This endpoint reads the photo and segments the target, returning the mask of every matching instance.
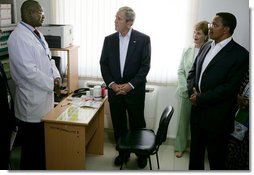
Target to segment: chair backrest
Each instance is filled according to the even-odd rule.
[[[171,119],[174,112],[174,108],[171,106],[167,106],[164,110],[161,116],[159,124],[159,127],[156,134],[156,145],[160,145],[166,140],[167,136],[167,134],[169,123]]]

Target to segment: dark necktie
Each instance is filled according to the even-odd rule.
[[[40,39],[41,37],[37,29],[35,29],[34,32]]]

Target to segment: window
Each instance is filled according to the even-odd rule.
[[[177,71],[180,61],[183,49],[183,48],[187,46],[191,40],[192,27],[191,18],[189,14],[193,3],[195,0],[190,1],[182,0],[74,0],[55,0],[51,2],[51,11],[52,17],[51,22],[57,24],[69,24],[73,25],[74,44],[79,45],[79,77],[101,78],[100,67],[99,63],[104,37],[115,32],[114,25],[115,15],[118,9],[122,6],[130,6],[136,12],[136,19],[134,23],[133,28],[142,32],[150,36],[151,40],[152,53],[151,62],[151,68],[147,78],[149,82],[160,84],[169,84],[177,82]]]

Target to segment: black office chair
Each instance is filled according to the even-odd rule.
[[[160,169],[158,155],[158,151],[161,144],[166,140],[169,123],[172,117],[174,110],[175,109],[171,106],[167,106],[164,110],[161,116],[159,126],[156,135],[155,134],[153,130],[144,128],[138,130],[130,131],[123,137],[120,138],[117,143],[116,148],[119,152],[123,152],[127,157],[130,153],[134,153],[137,155],[141,155],[147,157],[149,160],[150,170],[152,170],[151,160],[150,155],[152,155],[156,154],[158,169]],[[123,162],[120,167],[121,170],[124,162]]]

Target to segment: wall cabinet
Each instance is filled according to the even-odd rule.
[[[16,24],[17,22],[17,9],[16,0],[0,0],[0,4],[11,4],[11,15],[10,19],[11,17],[10,21],[11,19],[11,24],[6,24],[4,21],[3,25],[0,26],[9,26],[13,24]],[[6,16],[2,19],[6,21]],[[5,14],[7,13],[3,12],[4,14],[2,15],[7,15]],[[1,18],[1,14],[0,16],[0,20],[2,20]]]
[[[3,65],[4,69],[5,72],[8,80],[12,79],[11,78],[9,64],[9,59],[8,52],[7,41],[12,31],[15,29],[16,25],[16,0],[0,0],[0,60]]]

